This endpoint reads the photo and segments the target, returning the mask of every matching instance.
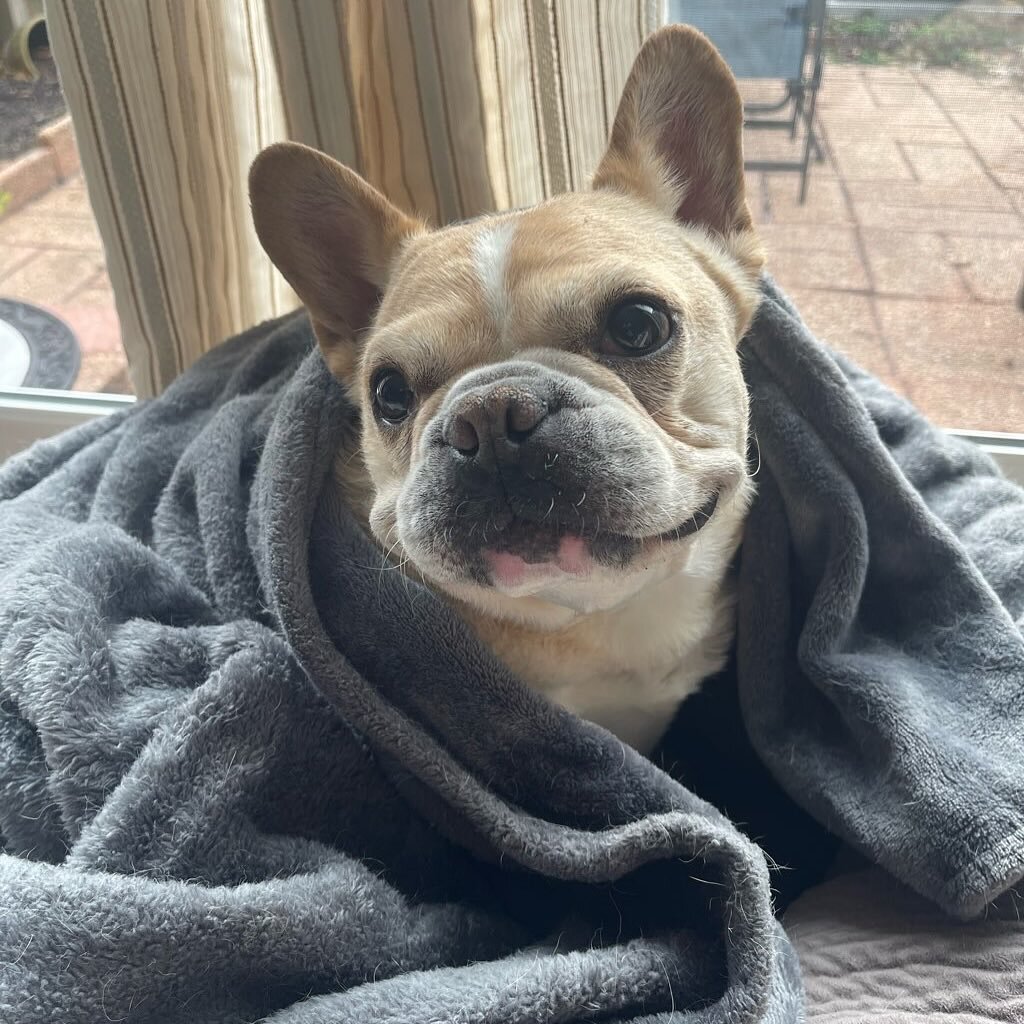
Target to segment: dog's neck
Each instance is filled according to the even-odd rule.
[[[684,699],[697,690],[702,680],[720,670],[727,660],[734,624],[734,588],[725,551],[699,573],[680,571],[647,588],[614,609],[579,616],[562,629],[547,630],[497,619],[467,605],[459,605],[464,618],[505,663],[532,687],[555,702],[604,727],[640,751],[648,752],[657,744]]]
[[[432,588],[453,605],[482,641],[529,686],[577,714],[604,727],[640,751],[649,752],[663,736],[681,702],[726,663],[733,636],[735,595],[731,569],[739,543],[749,491],[743,488],[701,533],[685,567],[613,608],[577,616],[553,629],[498,617]],[[367,524],[374,490],[359,451],[357,431],[350,433],[335,459],[334,478],[346,505],[372,536]],[[402,568],[424,583],[413,567],[403,563]]]

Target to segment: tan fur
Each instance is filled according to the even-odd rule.
[[[311,150],[285,144],[260,156],[251,176],[254,217],[262,243],[309,308],[326,360],[363,409],[360,450],[339,452],[336,471],[346,494],[384,550],[451,600],[483,639],[530,684],[645,750],[655,743],[681,700],[723,663],[732,633],[732,598],[728,573],[752,490],[746,471],[747,397],[735,347],[755,313],[762,256],[743,196],[742,106],[725,63],[699,32],[677,26],[659,31],[646,42],[630,75],[593,191],[556,197],[536,207],[431,231],[400,212],[350,171]],[[451,389],[473,371],[514,358],[561,372],[603,395],[647,442],[665,480],[663,500],[636,511],[639,536],[660,537],[699,507],[709,491],[721,491],[718,509],[704,530],[681,542],[651,541],[629,567],[601,572],[565,592],[516,595],[465,581],[411,535],[408,483],[423,461],[424,438]],[[594,358],[592,344],[609,297],[631,292],[659,295],[679,313],[684,339],[656,361],[612,365]],[[371,382],[381,366],[399,366],[418,397],[414,415],[399,429],[381,430],[372,414]],[[581,515],[601,515],[596,495],[590,509],[581,501]]]

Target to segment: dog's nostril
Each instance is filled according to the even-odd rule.
[[[548,411],[546,403],[540,399],[531,396],[524,400],[514,401],[509,404],[506,414],[506,434],[509,440],[515,443],[521,443],[526,440],[546,417]]]
[[[550,413],[546,399],[526,389],[499,382],[485,391],[481,389],[466,396],[452,413],[444,426],[442,435],[444,443],[467,459],[478,459],[488,463],[500,450],[502,459],[512,457],[512,451],[525,442]]]
[[[462,416],[456,416],[449,422],[446,439],[449,445],[464,455],[470,457],[476,454],[479,448],[479,436],[475,427],[468,419]]]

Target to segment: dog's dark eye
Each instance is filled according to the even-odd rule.
[[[609,315],[598,347],[604,354],[622,356],[638,356],[647,354],[659,348],[670,339],[672,327],[671,320],[665,311],[649,301],[628,300],[614,307]]]
[[[402,374],[395,370],[389,369],[380,371],[376,376],[373,388],[374,405],[378,417],[386,423],[392,425],[400,423],[409,415],[414,399],[413,393]]]

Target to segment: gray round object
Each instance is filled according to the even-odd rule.
[[[62,320],[45,310],[27,303],[0,298],[0,386],[19,386],[62,390],[70,388],[78,373],[81,357],[80,348],[73,332]]]

